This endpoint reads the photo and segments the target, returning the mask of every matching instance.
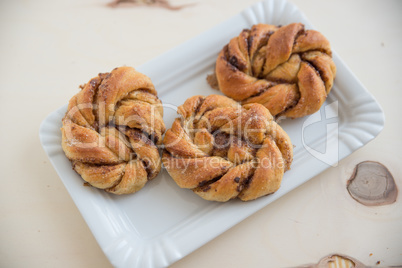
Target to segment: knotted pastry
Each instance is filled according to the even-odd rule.
[[[73,169],[87,182],[93,186],[115,194],[128,194],[140,190],[148,180],[153,179],[161,170],[161,159],[156,145],[161,143],[165,128],[163,120],[163,110],[154,86],[149,78],[130,67],[119,67],[108,73],[101,73],[83,86],[81,91],[70,100],[67,112],[62,122],[62,147],[68,159],[72,161]]]
[[[320,33],[314,30],[305,30],[303,24],[295,23],[281,27],[263,24],[259,24],[252,26],[251,30],[247,29],[243,30],[238,37],[233,38],[222,50],[217,58],[215,71],[217,86],[224,94],[243,104],[252,103],[259,103],[264,105],[274,116],[281,115],[292,118],[302,117],[318,111],[325,100],[332,87],[336,72],[336,68],[331,56],[330,42]],[[209,77],[209,82],[214,80]]]
[[[190,98],[177,109],[182,118],[176,118],[171,128],[166,132],[163,142],[165,147],[162,158],[164,165],[171,176],[180,187],[191,189],[204,199],[224,202],[237,197],[244,201],[252,200],[265,195],[275,192],[280,186],[284,172],[290,168],[293,155],[293,147],[288,136],[279,125],[275,123],[269,111],[262,104],[248,104],[241,106],[235,101],[227,97],[218,95],[211,95],[207,97],[195,96]]]

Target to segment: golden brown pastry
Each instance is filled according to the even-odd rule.
[[[251,29],[244,29],[238,37],[233,38],[222,50],[217,58],[215,71],[218,88],[226,95],[243,104],[258,102],[268,108],[272,115],[282,115],[293,118],[305,116],[318,111],[325,100],[332,87],[336,72],[336,68],[331,56],[330,42],[320,33],[314,30],[305,30],[302,23],[293,23],[282,27],[263,24],[254,25]],[[215,81],[210,76],[208,82]]]
[[[67,157],[72,162],[73,168],[88,184],[114,194],[126,194],[133,193],[141,189],[148,180],[152,179],[160,172],[161,166],[160,156],[156,144],[161,144],[162,138],[165,128],[163,120],[163,109],[154,86],[149,78],[130,67],[120,67],[113,70],[109,73],[101,73],[83,86],[81,91],[70,100],[67,112],[62,122],[62,147]]]
[[[211,95],[207,97],[195,96],[187,99],[183,105],[179,106],[178,113],[182,116],[174,121],[171,129],[167,130],[163,142],[165,148],[162,159],[167,171],[180,187],[191,189],[204,199],[224,202],[237,197],[244,201],[252,200],[265,195],[275,192],[280,186],[284,172],[290,168],[293,155],[293,149],[290,139],[280,126],[273,121],[273,117],[263,105],[257,104],[248,104],[241,106],[235,101],[227,97],[218,95]]]

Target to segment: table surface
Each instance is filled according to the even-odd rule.
[[[194,4],[177,11],[154,7],[131,7],[109,8],[107,0],[37,1],[0,1],[1,52],[0,73],[0,110],[4,120],[0,134],[2,193],[0,197],[0,267],[111,267],[41,147],[38,136],[39,126],[46,115],[63,105],[77,92],[79,86],[95,74],[108,71],[120,65],[138,66],[231,17],[257,1],[170,0],[172,5]],[[400,137],[402,121],[398,111],[402,94],[402,60],[402,1],[346,1],[292,0],[331,42],[332,47],[379,102],[384,110],[386,121],[385,127],[377,138],[342,161],[240,223],[176,263],[171,267],[288,267],[316,263],[324,256],[335,253],[351,256],[367,265],[389,266],[402,264],[402,203],[400,195],[392,205],[366,207],[358,203],[348,195],[344,185],[357,163],[367,160],[377,161],[385,165],[392,174],[401,193],[402,185],[402,141]]]

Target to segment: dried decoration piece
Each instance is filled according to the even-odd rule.
[[[337,254],[332,254],[327,256],[326,256],[320,260],[317,264],[314,264],[302,266],[299,267],[310,268],[327,268],[331,267],[342,268],[366,268],[368,267],[359,261],[351,257],[343,255]]]
[[[123,5],[138,6],[153,6],[165,8],[171,10],[179,10],[189,5],[172,6],[167,0],[115,0],[108,4],[111,7],[115,7]]]
[[[353,173],[347,184],[347,188],[350,195],[358,202],[366,206],[380,206],[395,203],[398,193],[398,191],[393,176],[385,166],[380,163],[371,161],[365,161],[356,165]]]

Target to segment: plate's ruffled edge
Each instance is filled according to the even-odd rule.
[[[339,129],[339,133],[340,155],[339,160],[347,156],[372,140],[383,130],[385,123],[385,116],[382,108],[373,95],[371,95],[368,91],[338,55],[336,52],[333,52],[333,58],[337,68],[337,78],[335,78],[335,84],[337,89],[330,92],[346,109],[339,110],[339,113],[344,123]],[[353,90],[346,90],[341,88],[353,88]]]

